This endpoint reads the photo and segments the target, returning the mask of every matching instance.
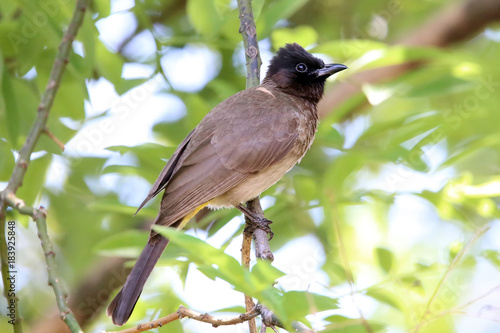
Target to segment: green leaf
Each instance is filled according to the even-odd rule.
[[[138,208],[136,207],[128,206],[123,204],[116,199],[110,199],[99,200],[90,204],[89,207],[94,210],[103,212],[112,213],[129,216],[133,216]],[[156,212],[153,217],[157,215]]]
[[[337,299],[318,294],[305,291],[289,291],[284,294],[280,301],[281,302],[287,317],[287,320],[302,321],[306,321],[305,317],[310,314],[329,310],[338,309]]]
[[[418,85],[415,85],[408,91],[407,96],[410,97],[420,97],[429,98],[436,95],[447,95],[457,93],[463,91],[469,90],[473,86],[472,82],[457,78],[453,76],[448,74],[440,75],[436,75],[436,73],[429,73],[426,78],[423,78],[422,75],[419,76]]]
[[[361,319],[348,318],[344,316],[338,315],[333,315],[328,317],[324,318],[324,320],[329,322],[333,325],[327,325],[326,329],[319,332],[326,332],[349,333],[366,333],[366,328]],[[386,327],[382,323],[376,322],[370,320],[366,322],[368,322],[370,329],[374,332],[379,332]]]
[[[326,124],[323,128],[320,123],[320,128],[318,132],[315,140],[315,144],[320,144],[320,145],[338,149],[340,149],[343,147],[345,140],[344,136],[336,129],[330,125]]]
[[[400,304],[400,301],[397,296],[393,294],[387,290],[379,288],[369,288],[366,293],[366,295],[371,297],[378,301],[386,304],[392,307],[397,310],[401,311],[403,310]]]
[[[353,58],[359,58],[364,54],[370,51],[375,50],[382,50],[388,48],[387,44],[370,40],[354,39],[356,40],[338,40],[326,42],[315,47],[310,51],[317,53],[321,53],[326,54],[332,57],[337,61],[341,61],[346,60]]]
[[[188,17],[191,23],[198,33],[208,36],[213,36],[217,34],[221,27],[222,21],[217,9],[213,0],[208,1],[206,0],[188,0],[186,6]]]
[[[292,15],[307,3],[307,0],[277,0],[269,3],[263,10],[259,18],[256,22],[257,32],[257,36],[261,39],[266,38],[271,32],[275,24],[280,20],[289,18]]]
[[[349,319],[338,324],[330,325],[334,327],[328,327],[324,330],[319,331],[322,333],[366,333],[367,329],[365,325],[358,319]],[[378,322],[370,321],[370,320],[366,322],[369,325],[372,332],[381,332],[383,329],[385,332],[386,325]]]
[[[301,25],[294,28],[288,28],[276,29],[272,31],[271,38],[272,44],[275,49],[283,46],[287,43],[297,43],[304,47],[317,43],[318,35],[314,28],[305,25]]]
[[[169,239],[173,243],[185,250],[190,261],[197,263],[201,272],[211,279],[220,278],[233,285],[236,290],[253,294],[257,291],[249,276],[249,272],[242,267],[236,259],[224,253],[224,251],[216,248],[197,238],[183,233],[172,228],[164,227],[154,225],[153,229]],[[272,285],[272,281],[267,281],[268,286]]]
[[[274,281],[281,277],[285,276],[286,274],[280,270],[276,268],[269,262],[264,260],[258,259],[256,264],[251,268],[252,277],[256,278],[257,281],[266,281],[265,284],[269,281]]]
[[[148,161],[152,159],[164,158],[170,156],[173,154],[176,148],[174,147],[170,147],[155,143],[145,143],[140,145],[132,146],[125,146],[123,145],[111,146],[104,148],[107,150],[118,152],[122,155],[128,153],[132,153],[139,158],[140,161]]]
[[[356,71],[366,70],[374,68],[395,65],[411,62],[410,61],[439,59],[448,56],[443,52],[434,48],[412,47],[398,45],[383,49],[371,50],[364,54],[359,58],[352,62],[349,67],[351,71],[355,72]]]
[[[107,0],[95,0],[91,3],[95,6],[95,12],[99,13],[99,18],[104,18],[109,16],[111,11],[111,2]]]
[[[119,84],[121,81],[121,77],[123,65],[123,59],[119,55],[108,50],[104,44],[99,41],[96,45],[96,63],[100,74],[109,81],[114,84]]]
[[[481,254],[481,256],[487,260],[494,266],[499,270],[500,270],[500,253],[499,251],[491,250],[484,250]]]
[[[43,189],[43,185],[46,179],[46,175],[51,161],[53,156],[46,154],[42,156],[31,161],[28,166],[27,172],[23,181],[23,186],[19,190],[17,194],[26,204],[30,206],[34,206],[36,201],[41,194]]]
[[[375,248],[375,254],[379,265],[385,273],[389,273],[391,270],[393,266],[394,257],[392,253],[392,252],[385,248],[380,247],[376,247],[378,248]]]
[[[261,13],[261,11],[265,2],[265,0],[253,0],[252,2],[251,0],[253,12],[254,18],[257,21]]]
[[[5,73],[3,85],[5,102],[5,124],[8,131],[8,138],[14,149],[20,150],[25,137],[29,132],[31,126],[36,116],[36,112],[39,100],[35,90],[27,81],[16,78],[9,78]]]
[[[306,201],[310,201],[318,198],[318,190],[315,179],[310,176],[297,175],[293,177],[293,181],[296,194],[301,198]]]
[[[149,232],[136,230],[129,230],[124,232],[118,233],[104,239],[96,244],[92,250],[99,254],[106,256],[118,256],[130,258],[137,258],[146,244],[148,238]]]
[[[0,157],[1,155],[0,162],[0,182],[6,182],[10,179],[10,174],[13,170],[15,163],[14,155],[11,149],[12,149],[9,143],[5,141],[0,138]]]

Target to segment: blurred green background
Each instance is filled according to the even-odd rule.
[[[257,0],[253,2],[264,72],[273,53],[287,42],[297,42],[324,60],[347,64],[350,69],[329,80],[320,110],[321,124],[314,144],[302,162],[263,195],[262,203],[276,235],[270,244],[275,256],[274,269],[262,263],[246,274],[231,256],[239,260],[243,220],[236,210],[204,211],[188,225],[187,235],[176,234],[150,279],[128,326],[174,312],[181,303],[198,311],[229,316],[244,310],[242,290],[252,293],[289,323],[297,319],[322,332],[500,332],[500,228],[499,219],[500,89],[500,1],[489,0],[449,1],[359,0]],[[125,277],[124,273],[146,242],[149,222],[157,215],[158,199],[135,216],[131,216],[177,145],[216,104],[245,87],[245,71],[236,0],[94,0],[78,36],[48,123],[52,133],[67,145],[64,152],[45,135],[41,138],[19,195],[29,205],[47,207],[49,231],[56,246],[58,267],[70,294],[70,305],[87,333],[114,329],[103,310]],[[62,34],[71,17],[74,3],[66,0],[0,1],[0,189],[6,185],[21,147],[34,120]],[[9,210],[8,219],[18,221],[18,297],[25,332],[65,332],[58,317],[35,225],[25,217]],[[185,319],[169,325],[158,332],[247,332],[247,324],[223,329]],[[1,318],[0,332],[12,330],[5,317]],[[0,299],[0,314],[6,315],[6,299]]]

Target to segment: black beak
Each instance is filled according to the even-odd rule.
[[[342,64],[326,64],[325,67],[316,71],[317,77],[321,77],[324,76],[328,77],[332,75],[333,74],[337,73],[346,69],[348,69],[348,67]]]

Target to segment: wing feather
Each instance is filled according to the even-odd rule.
[[[272,94],[262,92],[255,89],[249,89],[241,92],[225,100],[210,112],[190,135],[183,141],[162,172],[141,207],[154,196],[164,189],[160,212],[155,223],[169,225],[188,214],[201,205],[226,192],[246,180],[254,174],[278,162],[286,156],[295,145],[299,132],[298,128],[299,124],[296,107],[284,93],[276,92]]]

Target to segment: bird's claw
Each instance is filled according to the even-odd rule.
[[[246,232],[252,232],[256,230],[256,229],[260,229],[266,232],[269,236],[269,242],[274,236],[274,234],[271,229],[269,225],[274,222],[265,218],[256,218],[254,219],[250,219],[249,224],[247,221],[247,226],[245,229]]]

